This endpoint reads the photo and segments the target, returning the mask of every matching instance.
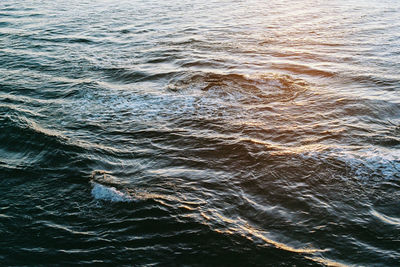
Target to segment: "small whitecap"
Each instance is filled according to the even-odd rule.
[[[96,183],[92,183],[93,187],[91,192],[93,196],[95,199],[108,201],[115,202],[129,202],[133,201],[132,197],[118,190],[114,187],[110,187]]]

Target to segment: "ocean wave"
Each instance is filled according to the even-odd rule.
[[[106,186],[98,183],[92,182],[92,188],[91,193],[94,198],[98,200],[101,200],[115,202],[132,202],[133,198],[125,193],[122,192],[118,190],[114,187]]]
[[[352,173],[357,177],[363,179],[367,179],[375,177],[380,177],[384,179],[394,180],[400,178],[400,152],[395,149],[376,148],[356,150],[351,150],[340,148],[328,148],[321,146],[321,150],[314,150],[306,151],[308,148],[300,148],[305,151],[300,154],[304,157],[328,163],[332,160],[336,161],[337,163],[341,162],[345,163],[345,166],[349,167]]]
[[[160,72],[156,73],[141,70],[137,70],[120,67],[94,67],[93,70],[103,72],[105,77],[112,80],[116,82],[127,83],[131,83],[147,81],[156,81],[161,79],[170,77],[176,74],[176,71],[172,71]]]
[[[184,75],[173,78],[167,88],[171,91],[178,92],[192,91],[195,90],[207,93],[222,100],[226,100],[233,99],[251,102],[255,102],[265,101],[269,102],[280,101],[285,102],[295,99],[298,95],[307,90],[309,84],[305,81],[300,79],[296,79],[288,75],[284,75],[272,73],[261,74],[257,75],[234,74],[224,74],[205,72],[190,72]]]

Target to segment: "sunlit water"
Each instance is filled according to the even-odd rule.
[[[214,1],[8,1],[0,2],[0,265],[98,264],[219,266],[312,265],[366,265],[398,266],[400,257],[400,0]]]

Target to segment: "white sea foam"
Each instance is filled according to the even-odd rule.
[[[375,174],[379,174],[385,178],[393,178],[397,176],[400,169],[400,165],[399,158],[400,155],[398,151],[389,150],[385,149],[371,149],[367,150],[350,153],[342,154],[342,159],[346,161],[348,165],[352,167],[357,175],[362,176]]]
[[[346,163],[354,172],[354,173],[360,177],[365,177],[376,174],[388,179],[392,179],[398,177],[400,168],[400,152],[397,150],[382,148],[372,148],[356,151],[351,151],[344,149],[334,149],[322,152],[306,152],[301,156],[309,157],[320,160],[329,157],[333,157]]]
[[[129,202],[133,201],[132,197],[118,190],[114,187],[110,187],[93,182],[92,183],[93,187],[91,192],[93,196],[95,199],[108,201],[115,202]]]

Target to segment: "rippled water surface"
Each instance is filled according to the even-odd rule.
[[[399,266],[400,255],[400,2],[396,0],[222,1],[104,1],[21,1],[9,0],[0,4],[0,265],[102,264],[164,266],[264,266],[269,265],[322,266],[326,265]]]

